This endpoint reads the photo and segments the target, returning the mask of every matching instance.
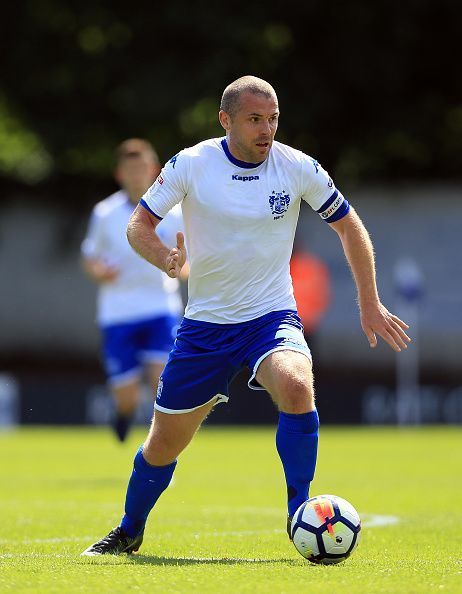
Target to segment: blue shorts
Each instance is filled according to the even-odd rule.
[[[303,335],[303,327],[299,317],[295,311],[284,310],[272,312],[256,319],[236,324],[218,324],[188,319],[184,318],[178,331],[174,346],[160,380],[154,407],[161,412],[173,414],[189,412],[217,398],[217,402],[229,401],[229,383],[246,365],[252,373],[249,383],[249,388],[263,390],[255,378],[259,364],[271,353],[280,350],[289,350],[301,352],[311,360],[311,354]]]
[[[114,385],[126,383],[138,379],[141,374],[142,363],[165,363],[172,347],[179,321],[177,317],[172,315],[163,316],[140,321],[123,323],[101,327],[103,342],[103,353],[106,371],[110,383]]]

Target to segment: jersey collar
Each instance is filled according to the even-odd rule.
[[[228,146],[226,138],[221,139],[221,144],[226,155],[229,160],[235,165],[242,168],[250,169],[254,169],[260,166],[264,161],[257,163],[249,163],[235,158],[231,153]]]

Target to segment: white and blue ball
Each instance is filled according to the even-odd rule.
[[[294,546],[301,555],[311,562],[321,564],[333,564],[341,562],[350,556],[357,546],[360,538],[361,524],[360,518],[356,510],[348,501],[334,495],[322,495],[309,499],[300,506],[293,517],[291,525],[291,536]]]

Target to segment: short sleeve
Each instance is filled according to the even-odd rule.
[[[88,226],[86,235],[81,245],[81,252],[84,257],[89,258],[97,258],[102,257],[104,246],[104,236],[101,218],[98,214],[96,207],[92,212]]]
[[[166,163],[161,172],[154,183],[142,197],[139,203],[158,219],[163,219],[166,215],[175,205],[180,203],[187,194],[188,184],[188,174],[189,168],[188,157],[181,151]]]
[[[315,159],[303,154],[302,161],[302,197],[320,216],[325,221],[329,223],[334,222],[344,217],[350,211],[350,205],[346,199],[335,186],[334,182],[327,172]]]

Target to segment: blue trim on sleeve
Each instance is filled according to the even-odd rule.
[[[336,221],[342,218],[347,215],[350,210],[350,205],[349,203],[345,198],[341,206],[335,213],[335,214],[330,217],[326,219],[324,219],[327,223],[331,223]]]
[[[333,202],[334,202],[338,195],[338,191],[336,189],[334,192],[326,202],[315,212],[320,213],[324,212]]]
[[[233,156],[230,151],[227,142],[226,138],[221,139],[221,144],[226,155],[229,160],[235,165],[242,168],[250,169],[254,169],[260,166],[264,161],[257,163],[249,163],[238,159]]]
[[[145,201],[144,199],[140,199],[140,205],[144,207],[147,210],[154,216],[158,219],[161,220],[163,220],[163,218],[155,213],[148,205]]]
[[[320,214],[321,218],[328,223],[334,222],[344,217],[350,210],[350,206],[347,200],[336,190],[330,197],[316,212]],[[329,212],[330,209],[331,215]]]

